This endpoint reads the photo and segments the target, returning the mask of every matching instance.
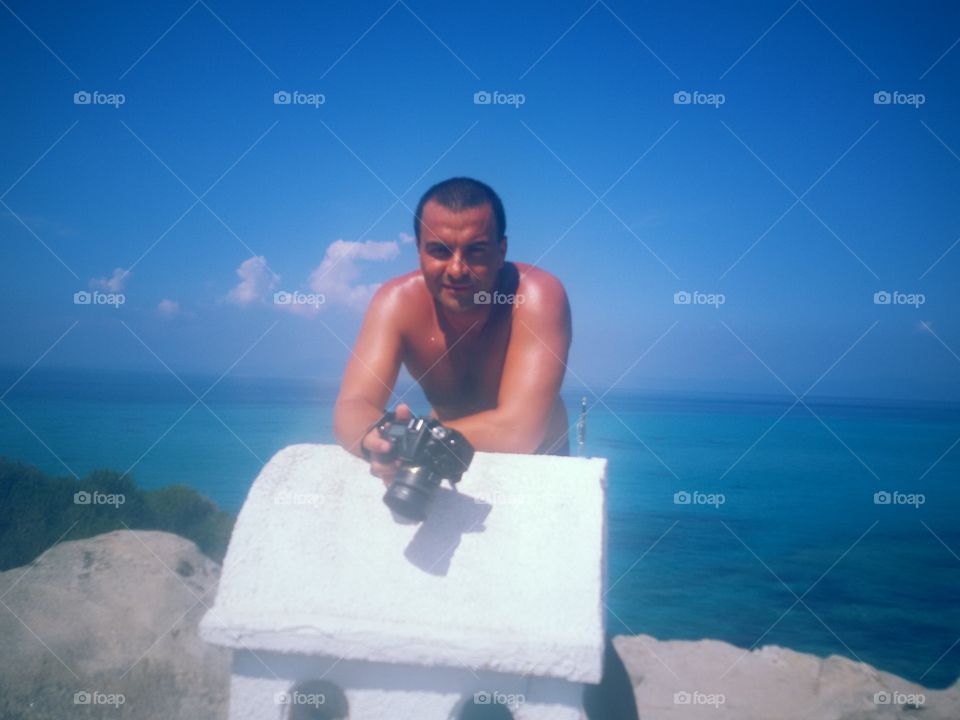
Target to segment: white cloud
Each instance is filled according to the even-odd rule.
[[[364,309],[381,283],[355,284],[360,275],[359,262],[381,262],[395,259],[401,251],[397,241],[369,241],[361,242],[338,239],[328,247],[321,263],[310,275],[309,287],[314,292],[323,294],[326,305],[337,304],[356,309]]]
[[[114,293],[122,291],[129,275],[128,271],[120,267],[114,269],[112,276],[109,279],[104,277],[91,279],[90,284],[91,288]]]
[[[399,235],[402,244],[414,244],[416,240],[415,236],[402,232]]]
[[[265,301],[280,311],[308,317],[315,315],[328,305],[337,305],[360,310],[364,309],[381,283],[358,283],[363,263],[391,261],[400,255],[400,243],[407,244],[413,241],[413,237],[400,233],[400,241],[354,241],[339,239],[328,245],[321,263],[309,274],[307,292],[285,289],[277,293],[280,277],[270,270],[265,257],[256,256],[244,261],[236,271],[240,281],[227,295],[227,301],[242,306]],[[286,296],[286,302],[277,300],[277,294]]]
[[[176,301],[168,299],[162,299],[157,307],[157,311],[160,316],[165,319],[169,319],[174,317],[180,313],[180,304]]]
[[[276,286],[280,277],[271,271],[264,256],[255,256],[246,260],[237,268],[236,273],[240,279],[239,283],[229,291],[226,297],[227,301],[241,306],[245,306],[265,298]]]

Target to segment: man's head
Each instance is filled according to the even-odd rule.
[[[488,292],[493,289],[499,271],[504,263],[507,246],[505,213],[499,197],[488,185],[469,178],[452,178],[431,187],[420,200],[414,220],[417,243],[422,271],[430,294],[445,308],[453,312],[465,312],[475,308],[474,295],[479,292]]]

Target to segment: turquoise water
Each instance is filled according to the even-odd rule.
[[[615,633],[647,633],[662,639],[717,638],[745,647],[773,643],[806,652],[851,656],[935,688],[950,685],[960,669],[960,543],[960,445],[946,453],[960,436],[960,407],[950,406],[817,401],[794,408],[770,429],[791,404],[787,401],[745,397],[612,393],[589,411],[588,454],[609,458],[609,629]],[[191,485],[230,511],[237,511],[261,465],[276,451],[293,442],[332,442],[331,408],[337,390],[332,383],[226,378],[193,408],[195,397],[170,375],[77,373],[35,369],[3,399],[15,415],[0,407],[0,453],[58,474],[84,474],[97,467],[128,471],[147,489],[177,482]],[[922,493],[924,504],[874,504],[874,492]],[[723,504],[676,504],[673,496],[683,491]],[[184,378],[196,393],[203,394],[216,378]],[[0,371],[0,387],[7,388],[20,374]],[[408,398],[418,412],[427,406],[416,390]],[[579,397],[566,398],[573,418]]]

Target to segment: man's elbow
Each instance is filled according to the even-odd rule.
[[[499,435],[497,444],[500,452],[522,454],[535,454],[542,445],[546,436],[548,420],[534,422],[528,417],[520,417],[516,418],[506,417],[502,423],[502,430]]]
[[[342,422],[338,422],[335,418],[333,426],[333,432],[336,443],[346,449],[350,449],[350,443],[347,438],[346,430]]]
[[[358,438],[352,437],[355,433],[354,424],[352,421],[351,404],[351,400],[342,398],[338,398],[334,409],[333,422],[333,432],[337,443],[346,449],[351,450],[357,442]]]
[[[335,413],[333,425],[333,432],[336,443],[345,448],[349,448],[349,443],[347,440],[347,435],[345,426],[342,417],[339,413]]]

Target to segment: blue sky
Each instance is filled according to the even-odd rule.
[[[574,2],[453,4],[420,0],[353,4],[224,2],[51,4],[4,0],[0,12],[3,111],[0,118],[0,238],[3,244],[0,364],[148,370],[248,375],[339,378],[370,293],[384,279],[416,267],[410,211],[429,184],[454,175],[471,175],[494,185],[506,204],[511,259],[537,263],[561,277],[571,298],[575,335],[567,380],[573,386],[763,393],[870,397],[960,400],[960,327],[956,310],[960,264],[960,125],[958,112],[960,9],[954,3],[802,2],[674,3]],[[272,293],[283,290],[324,295],[323,306],[278,307]],[[76,292],[123,293],[121,306],[74,304]],[[474,103],[481,91],[524,96],[522,105]],[[303,104],[274,104],[280,91],[296,93]],[[99,93],[90,104],[75,104],[77,92]],[[875,293],[887,291],[892,303],[876,304]],[[691,293],[691,304],[676,304],[679,292]]]

